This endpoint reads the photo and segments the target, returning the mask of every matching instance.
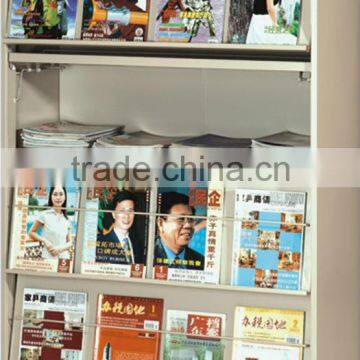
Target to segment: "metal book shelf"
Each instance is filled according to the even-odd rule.
[[[108,119],[110,124],[118,124],[127,118],[130,131],[143,127],[147,131],[174,133],[188,127],[194,132],[224,130],[223,135],[239,134],[252,137],[278,132],[282,129],[311,134],[312,150],[315,154],[319,148],[360,147],[359,116],[360,76],[357,32],[360,22],[360,3],[356,0],[349,0],[346,7],[319,0],[304,0],[311,8],[311,53],[309,46],[285,47],[244,46],[224,44],[214,45],[181,45],[149,43],[115,43],[80,41],[17,40],[5,38],[7,2],[2,1],[2,49],[3,53],[1,147],[15,148],[16,130],[25,126],[63,118],[93,125],[99,119]],[[88,292],[89,298],[87,313],[89,322],[93,324],[98,292],[165,298],[165,309],[183,309],[224,313],[227,317],[226,336],[232,336],[234,306],[239,305],[305,310],[306,316],[305,343],[311,346],[304,351],[304,360],[360,359],[359,339],[360,249],[358,220],[360,216],[360,190],[353,188],[319,188],[314,181],[310,187],[311,225],[311,291],[290,293],[273,290],[233,288],[226,285],[218,286],[159,282],[151,279],[105,279],[94,276],[33,273],[8,269],[8,246],[12,205],[6,176],[3,177],[1,216],[2,224],[1,254],[2,286],[2,359],[17,359],[20,328],[22,293],[24,287],[53,288]],[[20,69],[62,65],[49,71],[24,73],[21,99],[15,103]],[[196,123],[175,113],[169,122],[168,113],[185,102]],[[92,357],[94,329],[88,329],[85,339],[85,360]],[[311,73],[311,82],[298,80],[309,80],[302,73]],[[227,347],[226,360],[230,359],[231,347]],[[347,31],[347,24],[353,24],[355,31]],[[339,268],[340,253],[343,259]]]

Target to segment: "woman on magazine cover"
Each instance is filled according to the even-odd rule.
[[[246,44],[270,44],[274,42],[274,38],[273,34],[267,32],[266,30],[276,26],[277,24],[276,6],[277,6],[280,0],[254,0],[253,9],[253,13],[250,24],[249,30],[247,35]]]
[[[254,0],[253,8],[253,12],[246,40],[246,44],[265,44],[282,45],[280,44],[296,45],[297,41],[297,35],[293,34],[292,30],[285,28],[287,27],[283,24],[285,20],[283,6],[288,5],[295,4],[295,0]],[[281,5],[281,11],[279,10]]]
[[[66,210],[61,208],[66,208],[67,204],[67,193],[64,187],[57,186],[50,189],[48,205],[51,208],[40,212],[38,219],[34,223],[29,232],[29,236],[32,241],[38,241],[43,245],[42,252],[42,259],[48,259],[55,258],[68,259],[72,258],[70,252],[73,247],[71,239],[71,223],[68,217]],[[41,229],[41,235],[37,234],[39,229]]]

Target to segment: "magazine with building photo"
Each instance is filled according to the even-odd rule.
[[[215,284],[219,283],[222,228],[223,202],[224,193],[223,183],[219,181],[209,181],[209,183],[191,182],[186,186],[186,182],[178,182],[179,186],[172,185],[168,187],[158,186],[158,202],[157,216],[156,221],[156,234],[153,263],[153,278],[161,280],[184,281]],[[192,216],[200,216],[198,218]]]
[[[232,360],[247,360],[251,359],[262,360],[303,360],[304,320],[305,315],[303,311],[291,310],[282,310],[239,306],[235,309],[234,332],[234,337],[242,340],[234,340]]]
[[[228,23],[228,40],[232,43],[270,45],[297,45],[300,32],[301,8],[301,0],[230,0],[230,9]]]
[[[237,189],[235,195],[235,218],[243,221],[234,221],[232,276],[231,285],[267,288],[274,288],[286,290],[301,290],[301,280],[303,245],[306,202],[306,192],[296,192],[261,190],[253,190]]]
[[[225,322],[226,318],[225,314],[198,312],[175,310],[167,310],[167,316],[166,329],[169,333],[166,335],[164,349],[164,360],[181,359],[187,359],[220,360],[224,359],[224,343],[221,338],[225,333]]]
[[[135,215],[135,212],[148,213],[150,209],[150,189],[137,187],[131,188],[119,184],[105,187],[87,188],[85,208],[90,211],[84,211],[84,224],[81,272],[88,274],[101,274],[141,278],[145,276],[146,270],[146,262],[149,227],[149,215]],[[100,211],[105,209],[107,212]]]
[[[87,297],[86,293],[55,290],[50,290],[25,288],[23,295],[22,324],[20,345],[19,360],[25,360],[29,359],[36,360],[80,360],[84,357],[82,355],[83,343],[83,327],[85,323],[85,319],[87,302]]]
[[[74,253],[77,234],[78,213],[80,194],[80,189],[69,179],[65,187],[61,185],[26,188],[18,187],[14,189],[14,198],[12,222],[12,229],[10,251],[10,269],[22,269],[34,271],[43,271],[69,273],[73,272]]]
[[[153,3],[156,8],[156,16],[154,36],[154,41],[167,42],[204,43],[222,43],[223,34],[225,7],[225,0],[158,0]]]
[[[107,295],[101,294],[98,301],[97,324],[95,337],[94,360],[126,359],[139,360],[160,360],[160,350],[161,336],[158,331],[162,329],[163,305],[163,299],[135,297],[116,295]]]
[[[78,0],[12,0],[9,9],[9,31],[8,35],[10,38],[43,39],[75,39],[76,18],[78,9]]]
[[[84,0],[82,30],[82,39],[87,40],[101,40],[124,41],[146,41],[148,28],[150,0]]]

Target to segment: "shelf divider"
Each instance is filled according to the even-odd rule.
[[[185,288],[183,287],[190,288],[216,290],[220,292],[224,291],[243,292],[247,292],[263,294],[269,294],[291,296],[301,296],[305,297],[308,296],[308,292],[303,290],[298,291],[290,290],[269,289],[245,287],[218,284],[205,284],[186,282],[165,281],[153,279],[146,279],[128,278],[116,276],[111,276],[105,277],[105,275],[93,275],[74,273],[70,274],[66,273],[44,272],[31,271],[16,269],[7,269],[5,273],[9,274],[36,277],[65,278],[71,280],[89,280],[102,282],[107,281],[112,282],[137,283],[141,286],[148,285],[167,286]]]

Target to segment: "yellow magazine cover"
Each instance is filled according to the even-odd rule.
[[[240,360],[252,359],[263,360],[301,360],[303,356],[302,346],[304,341],[304,311],[272,309],[251,307],[242,307],[240,306],[235,308],[235,316],[234,337],[242,340],[234,340],[233,353],[233,359]]]

